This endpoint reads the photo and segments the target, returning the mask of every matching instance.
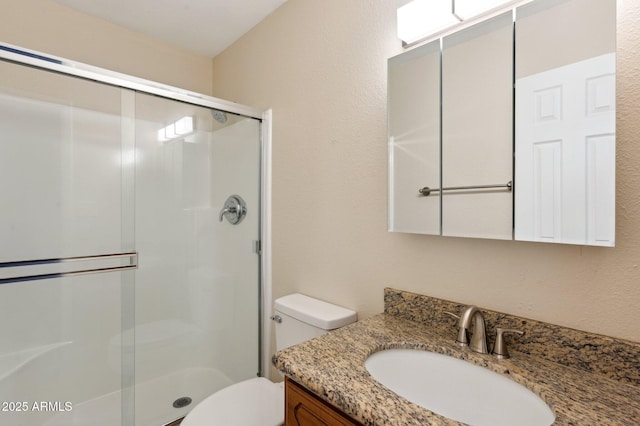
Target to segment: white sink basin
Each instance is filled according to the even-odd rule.
[[[487,369],[453,357],[426,351],[406,349],[391,349],[372,354],[365,362],[365,367],[376,380],[402,397],[433,412],[457,421],[476,426],[514,426],[548,426],[554,422],[555,416],[551,410],[541,399],[528,389],[509,379]]]

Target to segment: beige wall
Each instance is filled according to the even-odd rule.
[[[206,94],[211,94],[211,58],[178,48],[63,6],[50,0],[0,0],[0,41],[108,69]]]
[[[356,309],[363,318],[383,311],[383,287],[391,286],[589,331],[640,341],[640,150],[637,139],[640,134],[640,56],[640,1],[619,0],[618,81],[617,248],[606,248],[409,235],[387,232],[386,59],[402,50],[395,36],[395,10],[407,0],[291,0],[213,61],[213,95],[258,107],[273,107],[273,274],[275,298],[295,290]]]

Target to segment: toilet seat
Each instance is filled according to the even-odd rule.
[[[198,404],[182,421],[181,426],[281,426],[284,421],[284,391],[282,383],[276,384],[262,377],[258,377],[240,382],[225,388],[208,397]]]

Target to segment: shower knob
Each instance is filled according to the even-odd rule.
[[[225,216],[230,224],[237,225],[243,220],[247,213],[246,203],[240,196],[235,194],[228,197],[219,215],[219,221],[222,222]]]

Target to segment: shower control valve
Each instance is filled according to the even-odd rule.
[[[225,216],[230,224],[237,225],[243,220],[247,213],[247,209],[245,201],[238,195],[230,195],[227,199],[219,215],[219,221],[222,222]]]

